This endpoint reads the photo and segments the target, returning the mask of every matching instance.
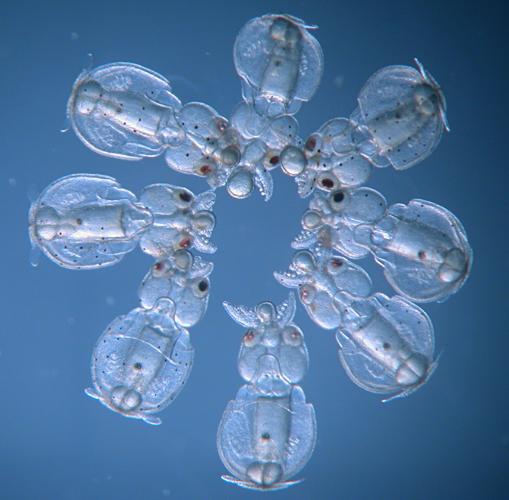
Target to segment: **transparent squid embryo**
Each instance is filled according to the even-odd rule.
[[[405,396],[413,392],[426,382],[438,364],[433,361],[434,341],[434,332],[432,323],[427,314],[419,307],[402,297],[396,296],[390,298],[378,292],[370,297],[350,304],[348,313],[344,315],[344,320],[337,333],[336,337],[340,347],[339,354],[340,360],[351,380],[364,389],[372,392],[392,395],[388,399]]]
[[[49,185],[31,205],[29,216],[29,232],[32,246],[40,248],[49,259],[64,267],[71,269],[92,269],[116,264],[137,245],[140,235],[150,227],[153,221],[150,211],[139,205],[133,193],[120,187],[116,180],[106,176],[86,174],[75,174],[61,178]]]
[[[316,440],[316,421],[313,406],[306,403],[304,393],[299,386],[294,386],[288,395],[278,398],[261,397],[253,385],[244,385],[238,392],[235,400],[229,403],[223,415],[217,434],[217,447],[222,461],[233,476],[222,476],[225,480],[246,488],[260,490],[269,489],[273,490],[285,488],[299,482],[289,480],[302,469],[312,454]]]
[[[97,399],[108,408],[127,417],[141,419],[150,424],[157,425],[161,423],[161,419],[153,415],[172,403],[184,386],[191,371],[194,353],[187,330],[176,325],[172,318],[175,311],[174,303],[170,299],[161,298],[152,309],[136,308],[126,315],[119,316],[111,323],[97,341],[92,357],[91,368],[94,387],[86,389],[87,395]]]
[[[75,132],[85,145],[97,153],[111,157],[133,160],[160,155],[166,146],[179,144],[186,137],[175,117],[175,112],[181,108],[181,103],[171,92],[170,83],[162,76],[144,67],[130,63],[112,63],[83,72],[75,82],[68,104],[67,113]]]
[[[225,301],[224,307],[233,319],[240,319],[242,325],[249,328],[244,335],[239,354],[238,363],[239,371],[244,380],[256,386],[258,391],[267,395],[283,395],[288,393],[291,384],[299,383],[307,372],[309,360],[302,330],[292,322],[295,313],[296,305],[294,293],[290,293],[288,299],[276,307],[272,302],[262,302],[252,309],[242,306],[233,306]]]
[[[416,59],[417,69],[409,66],[396,65],[383,68],[370,77],[362,89],[358,97],[359,108],[353,112],[352,119],[367,131],[376,146],[377,154],[386,157],[395,169],[400,170],[409,168],[421,161],[433,152],[440,141],[444,129],[448,130],[445,98],[437,82]]]
[[[298,289],[300,300],[309,316],[319,327],[326,329],[334,329],[340,326],[342,319],[342,309],[344,305],[345,296],[342,292],[347,292],[346,296],[355,297],[367,297],[371,292],[372,281],[369,276],[363,269],[344,258],[331,252],[316,254],[307,250],[302,250],[295,253],[288,271],[282,272],[274,272],[275,278],[285,287]]]
[[[234,47],[234,59],[235,67],[243,83],[243,95],[245,100],[254,104],[259,113],[274,116],[285,113],[292,114],[298,111],[302,102],[308,101],[313,95],[321,79],[323,68],[323,54],[319,43],[308,31],[309,27],[301,20],[288,15],[275,15],[271,14],[256,18],[246,24],[238,34]]]

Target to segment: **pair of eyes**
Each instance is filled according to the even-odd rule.
[[[235,166],[239,163],[241,155],[239,149],[235,145],[230,145],[221,150],[219,157],[221,163],[231,168]],[[199,163],[195,168],[198,175],[205,176],[211,175],[215,171],[216,167],[215,162],[210,156],[205,156]]]
[[[314,286],[308,284],[304,284],[299,287],[299,295],[301,300],[305,305],[309,305],[313,303],[316,295],[316,290]],[[326,266],[326,269],[329,275],[336,276],[343,272],[344,268],[344,261],[339,258],[334,257],[329,260]]]
[[[199,298],[202,298],[208,295],[210,286],[209,278],[200,278],[193,281],[190,287],[194,295]],[[172,272],[174,268],[170,266],[168,262],[164,261],[160,261],[155,263],[152,269],[152,276],[156,278],[161,278],[167,276],[170,280],[173,274]]]
[[[193,265],[193,257],[187,250],[178,250],[174,255],[173,259],[167,261],[166,259],[157,261],[152,267],[152,276],[157,278],[164,277],[171,277],[175,271],[187,272]]]
[[[307,230],[313,230],[318,228],[323,224],[322,215],[319,211],[311,209],[305,212],[302,218],[302,226]],[[348,197],[346,191],[338,190],[331,193],[328,199],[331,209],[336,212],[339,212],[344,210],[347,203],[347,199]]]
[[[313,256],[310,252],[305,251],[295,254],[293,261],[293,265],[298,269],[305,272],[311,272],[316,268],[316,264]],[[344,266],[345,262],[342,258],[338,257],[331,257],[327,262],[325,268],[327,272],[331,275],[336,275],[343,271]]]
[[[287,326],[282,330],[281,335],[281,339],[283,344],[293,347],[297,347],[303,344],[303,333],[298,327],[294,326]],[[259,344],[262,338],[262,333],[254,329],[250,329],[244,334],[243,343],[245,347],[253,347]]]
[[[317,187],[326,191],[331,191],[339,188],[337,179],[328,172],[323,172],[315,179],[315,184]],[[321,152],[322,140],[319,134],[312,134],[306,141],[304,147],[305,152],[308,157],[316,155],[320,155]],[[320,160],[323,164],[322,167],[327,169],[327,164]]]

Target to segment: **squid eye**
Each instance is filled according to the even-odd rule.
[[[314,152],[320,153],[321,138],[318,134],[312,134],[306,141],[304,146],[305,150],[308,154],[311,153],[311,154],[316,153]]]
[[[226,119],[222,118],[217,118],[216,123],[217,130],[218,130],[221,134],[225,132],[228,127],[228,122]]]
[[[334,176],[333,176],[329,173],[321,173],[323,174],[319,175],[316,182],[318,187],[323,190],[331,192],[339,187],[337,181]]]
[[[166,261],[157,261],[152,267],[152,276],[158,278],[164,276],[169,270],[171,266],[168,265],[170,264]]]
[[[285,344],[293,347],[297,347],[303,344],[303,335],[300,329],[295,326],[287,326],[283,331],[282,337]]]
[[[187,207],[192,201],[194,196],[193,195],[189,190],[185,189],[179,189],[181,190],[177,191],[176,196],[177,204],[182,207]]]
[[[303,304],[308,305],[309,305],[314,301],[315,293],[315,289],[309,285],[302,285],[299,289],[299,295],[301,300]]]
[[[314,259],[311,253],[307,251],[302,251],[297,253],[296,253],[293,259],[293,264],[297,270],[300,270],[301,272],[308,273],[312,271],[315,267]]]
[[[280,165],[280,157],[278,151],[271,149],[270,149],[266,151],[266,152],[263,159],[263,163],[264,167],[268,170],[271,170]]]
[[[333,210],[338,211],[344,207],[346,202],[347,197],[345,192],[341,190],[339,190],[332,193],[331,192],[330,199],[330,204]]]
[[[209,291],[209,285],[210,287],[209,280],[205,278],[196,282],[194,286],[194,293],[197,297],[202,298],[208,295]]]
[[[330,274],[334,275],[339,274],[342,270],[344,264],[344,260],[338,257],[333,257],[328,261],[327,265],[327,269]]]
[[[278,155],[274,154],[273,154],[269,157],[268,161],[271,166],[274,167],[278,165],[280,161],[280,157]]]
[[[258,344],[258,336],[255,330],[254,330],[249,329],[244,335],[243,340],[244,346],[248,347],[252,347]]]
[[[212,166],[208,163],[203,163],[202,165],[201,163],[197,169],[197,170],[198,175],[206,176],[211,174],[213,171],[214,170]]]
[[[187,249],[191,247],[193,243],[191,236],[186,233],[183,233],[177,245],[179,249]]]

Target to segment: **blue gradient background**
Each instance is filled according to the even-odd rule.
[[[4,2],[0,10],[0,118],[2,227],[2,331],[0,335],[0,498],[57,500],[106,499],[199,499],[254,498],[257,494],[224,483],[219,477],[225,470],[216,453],[215,434],[222,412],[241,384],[235,363],[243,331],[223,313],[222,300],[252,305],[266,298],[279,302],[288,294],[272,277],[272,270],[285,269],[292,255],[289,243],[299,230],[299,219],[308,202],[297,197],[294,181],[276,172],[274,199],[265,204],[258,195],[239,202],[218,191],[215,269],[207,318],[190,332],[197,354],[191,378],[176,402],[161,414],[164,424],[156,428],[116,415],[85,396],[82,389],[90,384],[89,361],[95,340],[113,318],[137,306],[137,287],[152,261],[137,249],[115,267],[89,272],[69,272],[42,258],[38,269],[30,267],[27,219],[30,192],[37,192],[58,177],[77,172],[108,174],[137,194],[148,183],[163,182],[186,185],[196,192],[207,188],[203,181],[171,172],[161,158],[132,163],[100,157],[83,146],[72,132],[60,133],[65,124],[65,105],[73,82],[93,54],[95,65],[121,60],[139,63],[170,78],[181,101],[200,100],[227,116],[240,98],[240,83],[232,64],[232,46],[239,28],[251,18],[269,12],[289,12],[321,27],[315,34],[325,53],[325,71],[319,92],[297,115],[303,138],[333,116],[348,116],[361,86],[374,71],[388,64],[410,64],[416,55],[444,87],[452,130],[432,156],[411,171],[378,170],[369,183],[393,203],[422,197],[446,206],[463,221],[476,255],[472,275],[463,290],[444,304],[424,306],[435,326],[440,366],[427,385],[411,397],[382,405],[378,396],[362,391],[349,380],[339,364],[333,336],[313,325],[300,307],[296,318],[306,336],[312,364],[302,386],[316,409],[319,433],[315,453],[301,475],[307,480],[296,488],[271,494],[276,499],[472,499],[509,497],[509,459],[507,241],[507,33],[503,36],[502,2],[316,1],[282,2],[91,2]],[[390,292],[379,269],[368,259],[361,262],[373,277],[376,290]]]

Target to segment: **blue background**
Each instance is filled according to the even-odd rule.
[[[0,499],[189,499],[254,498],[256,494],[225,483],[218,478],[225,470],[216,453],[215,434],[223,409],[242,384],[235,363],[243,331],[223,313],[222,300],[251,305],[267,298],[279,303],[288,293],[271,277],[274,269],[285,270],[292,254],[289,244],[300,228],[299,219],[308,201],[297,198],[295,182],[277,171],[274,198],[267,204],[257,195],[243,201],[231,200],[222,189],[218,193],[215,268],[207,317],[190,332],[197,354],[191,378],[176,402],[162,413],[163,424],[157,428],[116,415],[84,395],[83,388],[90,385],[89,360],[95,340],[114,317],[137,306],[137,287],[152,261],[136,249],[114,268],[78,273],[59,268],[43,257],[38,268],[30,267],[27,222],[29,196],[63,175],[84,172],[112,175],[135,194],[154,181],[185,185],[197,192],[207,188],[203,181],[171,172],[161,158],[132,163],[100,157],[84,147],[72,132],[64,133],[66,103],[73,81],[88,63],[87,53],[93,53],[93,65],[130,60],[166,75],[183,102],[199,99],[227,116],[240,98],[240,83],[232,64],[232,46],[238,30],[251,18],[269,12],[289,12],[321,27],[315,34],[325,53],[325,71],[319,92],[297,115],[303,138],[333,116],[348,116],[361,86],[374,71],[388,64],[410,64],[416,55],[441,84],[448,100],[451,129],[433,156],[409,171],[378,170],[367,184],[379,190],[393,203],[420,197],[446,206],[463,221],[476,255],[472,274],[462,291],[444,304],[424,306],[435,326],[440,366],[427,385],[411,397],[382,405],[379,397],[355,387],[340,367],[333,336],[313,325],[300,307],[296,318],[305,333],[312,364],[302,385],[317,414],[319,434],[314,456],[301,474],[307,481],[289,490],[272,494],[275,498],[382,499],[509,498],[508,314],[507,287],[507,34],[502,35],[504,16],[496,2],[325,1],[275,2],[89,2],[4,2],[0,19],[0,106],[2,263],[0,358]],[[376,290],[390,292],[379,269],[368,259],[361,262],[374,278]]]

